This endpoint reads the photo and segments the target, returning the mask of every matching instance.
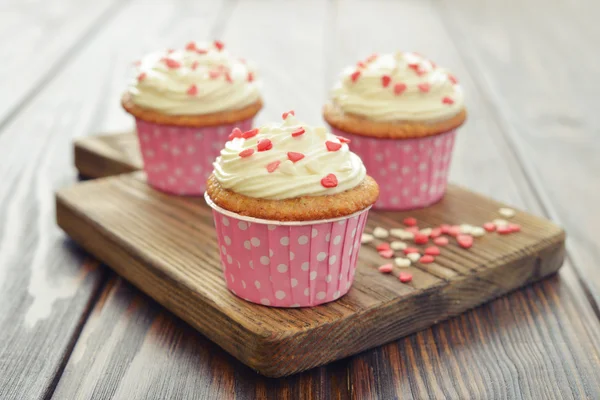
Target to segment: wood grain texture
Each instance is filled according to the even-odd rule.
[[[535,192],[525,177],[513,150],[503,138],[501,127],[503,122],[471,74],[471,64],[463,61],[449,32],[430,2],[405,1],[296,2],[246,1],[237,4],[223,34],[228,44],[244,49],[248,57],[260,63],[265,82],[266,107],[257,120],[262,122],[280,114],[283,107],[300,109],[308,122],[319,118],[321,106],[339,68],[375,51],[403,48],[419,50],[455,71],[468,94],[469,120],[459,135],[451,176],[452,180],[498,199],[517,205],[536,214],[543,214]],[[497,301],[422,332],[429,338],[446,338],[447,344],[437,347],[430,339],[415,341],[414,335],[341,362],[349,391],[341,392],[341,397],[364,398],[540,398],[535,389],[545,386],[556,388],[554,375],[560,376],[561,387],[551,393],[545,392],[548,398],[597,398],[599,392],[597,375],[599,338],[598,321],[568,263],[561,270],[559,279],[552,279],[526,290],[527,296],[509,295],[501,308]],[[124,371],[133,376],[149,373],[166,383],[178,376],[170,372],[175,363],[168,358],[173,348],[154,344],[170,342],[151,333],[146,337],[139,334],[139,347],[118,346],[107,364],[95,359],[108,335],[100,334],[85,347],[83,362],[76,365],[70,361],[61,384],[63,398],[83,381],[99,387],[119,386],[120,393],[136,394],[139,398],[150,395],[149,385],[138,385],[133,379],[125,379]],[[256,374],[256,389],[246,380],[235,391],[237,398],[260,398],[266,394],[287,398],[300,381],[312,383],[311,387],[327,386],[327,375],[312,375],[312,370],[286,379],[267,380],[269,391],[264,390],[265,382]],[[103,126],[96,128],[105,131],[120,130],[131,120],[116,106],[122,87],[116,82],[101,110]],[[179,382],[179,392],[210,399],[221,393],[218,385],[187,379]],[[108,300],[126,318],[135,318],[136,313],[127,313],[127,305]],[[113,320],[106,315],[98,324],[83,330],[91,334]],[[221,363],[237,370],[244,368],[238,361],[216,357]],[[336,394],[318,390],[302,392],[317,398]],[[205,364],[189,366],[190,374],[207,370]],[[129,332],[115,332],[111,340],[122,341]],[[295,24],[290,24],[288,16],[293,8]],[[562,19],[561,24],[570,23],[571,29],[577,29],[571,20]],[[119,374],[107,374],[118,366]],[[165,329],[165,338],[174,335]],[[470,327],[477,320],[477,331]],[[247,25],[249,15],[255,23]],[[144,310],[154,305],[143,303]],[[318,371],[331,370],[331,365]]]
[[[554,272],[561,266],[564,255],[564,231],[548,222],[521,212],[514,220],[524,228],[520,234],[507,236],[489,235],[468,251],[451,243],[431,265],[418,264],[407,269],[415,276],[410,285],[400,285],[395,276],[383,276],[376,269],[383,261],[372,246],[362,248],[353,291],[338,302],[314,309],[294,310],[275,309],[253,305],[235,297],[224,287],[211,211],[201,199],[183,199],[156,192],[145,184],[143,172],[82,183],[57,194],[57,219],[59,226],[86,249],[134,284],[243,362],[267,376],[282,376],[311,368],[373,347],[421,329]],[[451,187],[443,201],[432,207],[412,213],[424,227],[445,223],[456,224],[466,221],[479,225],[492,219],[502,205],[457,187]],[[406,213],[371,212],[368,227],[399,228]]]
[[[66,0],[53,1],[51,7],[40,7],[31,2],[9,1],[3,2],[0,14],[0,33],[3,40],[0,40],[0,56],[4,61],[0,67],[0,81],[2,89],[0,93],[0,128],[19,113],[21,108],[34,98],[42,89],[81,48],[85,43],[119,8],[120,2],[114,0],[86,1],[77,2]]]
[[[80,175],[89,178],[98,178],[122,174],[136,171],[142,169],[142,161],[137,137],[135,133],[124,133],[120,134],[99,135],[80,138],[74,142],[74,164]]]
[[[25,47],[18,56],[4,58],[1,69],[12,72],[1,76],[0,86],[11,89],[16,81],[24,84],[13,90],[4,90],[0,96],[26,96],[21,98],[18,108],[0,123],[0,175],[3,179],[0,197],[0,399],[34,399],[50,397],[67,361],[106,276],[106,271],[71,244],[55,225],[53,191],[77,179],[72,167],[72,139],[101,128],[106,116],[101,107],[108,101],[111,79],[118,79],[120,91],[127,77],[123,72],[134,58],[155,45],[167,47],[173,43],[154,41],[148,35],[148,42],[140,41],[139,26],[131,21],[143,20],[157,29],[163,29],[174,21],[187,21],[170,39],[185,43],[194,32],[201,33],[212,26],[210,22],[217,19],[222,3],[188,4],[189,18],[182,17],[184,2],[170,3],[157,6],[146,3],[113,2],[117,8],[106,11],[107,2],[100,1],[92,3],[54,1],[40,5],[22,2],[17,7],[28,10],[34,22],[46,17],[57,25],[58,36],[54,37],[51,29],[45,30],[22,19],[24,32],[31,32],[26,40],[13,25],[0,24],[0,30],[11,28],[15,31],[2,37],[0,48],[14,50],[11,44],[22,43]],[[13,62],[22,58],[30,63],[13,69]],[[36,29],[46,34],[47,38],[35,38]],[[0,108],[0,115],[11,108],[12,103]],[[22,78],[32,79],[26,85]],[[71,15],[68,11],[69,6],[75,11]],[[61,54],[53,55],[52,48]]]
[[[600,11],[600,3],[593,1],[568,2],[555,0],[548,2],[534,0],[525,2],[510,0],[501,4],[493,1],[460,0],[456,1],[440,1],[436,3],[453,41],[463,44],[456,49],[469,65],[472,73],[498,119],[502,122],[502,136],[515,154],[546,213],[564,225],[572,235],[568,246],[571,259],[594,300],[597,307],[600,302],[600,277],[597,272],[597,265],[600,258],[600,244],[588,236],[600,222],[600,213],[594,208],[600,201],[600,187],[597,176],[600,169],[600,135],[598,129],[600,118],[596,111],[598,79],[596,73],[598,62],[596,52],[600,38],[600,31],[595,21]]]

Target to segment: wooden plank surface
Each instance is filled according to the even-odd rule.
[[[0,66],[0,82],[2,86],[0,93],[0,128],[19,113],[21,108],[34,98],[42,89],[86,43],[119,8],[120,2],[113,0],[102,0],[90,2],[76,2],[65,0],[56,0],[48,7],[40,7],[33,3],[17,1],[4,2],[0,11],[0,35],[6,40],[0,40],[0,56],[3,61]]]
[[[597,49],[600,42],[600,31],[596,22],[600,9],[600,3],[592,0],[573,2],[555,0],[548,2],[533,0],[525,2],[511,0],[500,3],[490,0],[437,1],[438,6],[453,41],[462,44],[455,49],[469,65],[473,75],[501,124],[503,138],[515,154],[546,213],[566,226],[571,234],[569,245],[570,256],[596,304],[600,304],[600,275],[596,272],[600,257],[600,243],[588,237],[600,223],[600,212],[595,209],[600,202],[600,184],[597,177],[600,166],[600,117],[596,110],[597,105],[598,69]]]
[[[377,346],[426,327],[528,283],[534,282],[557,271],[564,259],[564,232],[550,222],[519,212],[512,220],[522,226],[522,233],[511,235],[488,234],[468,251],[460,248],[453,240],[431,264],[417,263],[405,270],[414,276],[410,285],[401,285],[394,276],[380,274],[376,269],[383,261],[373,245],[362,246],[353,290],[338,301],[315,309],[289,310],[257,306],[233,296],[224,286],[221,264],[211,210],[202,198],[190,199],[166,195],[150,188],[145,182],[145,175],[140,172],[82,183],[57,193],[57,222],[62,229],[87,250],[244,363],[268,376],[284,376],[311,368]],[[443,224],[458,225],[467,221],[477,227],[500,216],[497,209],[507,206],[452,185],[442,201],[427,209],[412,212],[423,229]],[[371,211],[366,229],[371,232],[376,225],[389,229],[401,228],[407,213]]]
[[[81,295],[52,306],[52,329],[38,322],[36,331],[25,330],[19,322],[30,298],[25,291],[28,279],[21,271],[31,265],[31,253],[18,250],[55,230],[49,223],[52,212],[49,206],[51,189],[71,183],[69,138],[100,131],[120,131],[133,125],[117,104],[131,56],[162,46],[175,45],[192,37],[215,37],[223,28],[228,45],[244,44],[243,53],[265,67],[267,107],[258,119],[262,121],[300,103],[307,120],[315,119],[338,66],[356,61],[354,56],[404,47],[419,50],[456,71],[468,93],[470,118],[458,141],[451,178],[456,182],[541,215],[547,210],[572,232],[570,248],[580,271],[587,270],[592,281],[598,255],[593,251],[594,217],[583,210],[593,210],[593,184],[574,186],[572,177],[589,176],[596,170],[596,142],[588,136],[595,124],[592,102],[577,102],[594,95],[587,90],[599,86],[597,75],[578,71],[597,65],[594,49],[585,51],[598,37],[591,0],[575,3],[564,0],[549,1],[531,11],[536,2],[428,2],[408,0],[397,2],[376,0],[368,2],[295,2],[245,1],[228,8],[235,9],[230,22],[218,1],[198,5],[183,1],[172,7],[155,3],[132,7],[115,22],[107,21],[92,29],[88,46],[69,51],[67,71],[41,79],[43,90],[28,92],[23,109],[11,108],[11,140],[3,142],[0,150],[4,183],[0,211],[4,222],[12,214],[10,227],[4,223],[3,238],[9,237],[0,269],[13,271],[2,282],[0,325],[2,342],[11,344],[0,348],[0,397],[36,396],[61,372],[54,365],[66,337],[76,339],[76,335],[63,334],[55,341],[55,332],[63,332],[81,311]],[[83,327],[87,344],[75,345],[81,357],[77,365],[71,358],[55,399],[78,398],[72,395],[83,381],[86,389],[77,393],[130,394],[135,398],[154,393],[172,394],[174,398],[213,398],[217,395],[252,398],[267,395],[294,398],[301,394],[323,397],[437,398],[448,397],[507,398],[540,398],[535,389],[545,388],[544,398],[598,398],[598,321],[578,279],[567,262],[558,279],[512,295],[432,329],[328,367],[280,380],[261,379],[230,358],[207,350],[191,362],[184,362],[192,351],[213,345],[198,336],[181,338],[182,323],[127,285],[117,280],[94,310],[94,323]],[[544,128],[569,127],[569,137],[537,136],[535,142],[506,141],[503,130],[508,120],[520,140],[541,130],[521,113],[538,104],[545,104],[544,113],[537,112]],[[43,267],[55,278],[80,272],[81,258],[54,260]],[[36,45],[35,54],[43,54],[39,63],[19,63],[17,68],[46,68],[49,54]],[[524,174],[517,156],[523,148],[536,170]],[[38,4],[15,2],[21,11],[43,15]],[[522,57],[505,64],[502,50],[517,48]],[[10,48],[17,35],[12,30],[0,40],[0,48]],[[33,194],[34,165],[44,165],[44,174],[35,180],[41,188]],[[222,15],[212,35],[205,35],[216,9]],[[58,138],[59,142],[49,148],[53,162],[41,156],[40,149]],[[559,93],[545,91],[557,75],[561,83]],[[127,329],[109,330],[117,315]],[[66,34],[52,44],[68,45],[74,36]],[[36,215],[49,221],[32,233]],[[183,340],[190,345],[183,354],[172,350]],[[1,75],[2,88],[20,74]],[[578,48],[577,55],[559,60],[552,58]],[[556,159],[566,159],[554,173],[539,176],[558,165]],[[50,254],[73,254],[59,245]],[[546,40],[560,30],[565,40]],[[562,112],[568,112],[574,122],[563,123]],[[84,21],[66,18],[56,26]],[[537,151],[551,141],[552,151]],[[538,191],[551,189],[552,195],[541,196]],[[26,82],[38,82],[32,72]],[[572,207],[574,199],[586,207]],[[38,339],[47,335],[51,344]]]
[[[23,2],[15,6],[34,21],[47,18],[56,31],[31,24],[25,18],[14,20],[21,21],[25,32],[33,32],[29,38],[19,37],[18,30],[0,40],[0,48],[13,51],[12,43],[21,43],[24,47],[18,57],[5,57],[0,85],[4,90],[19,82],[19,89],[1,91],[0,97],[9,96],[11,101],[22,95],[18,108],[0,123],[0,175],[4,179],[0,191],[0,344],[0,399],[27,399],[50,398],[106,277],[106,271],[66,239],[55,223],[53,191],[76,180],[71,156],[73,139],[103,127],[102,105],[108,102],[111,79],[118,79],[121,91],[131,59],[157,45],[166,47],[173,44],[147,37],[148,42],[140,41],[140,26],[133,22],[143,19],[158,29],[177,21],[188,21],[168,39],[184,41],[195,34],[204,36],[218,16],[222,3],[192,4],[183,10],[183,3],[154,6],[145,2],[134,4],[114,2],[119,9],[107,11],[108,2],[102,1],[91,3],[55,1],[49,7]],[[0,115],[7,111],[17,103],[2,103]],[[22,81],[23,77],[41,83],[32,92],[30,82]],[[32,64],[11,64],[22,58]],[[37,38],[36,28],[48,37]],[[2,24],[0,29],[16,26]],[[116,97],[110,105],[119,104]],[[80,38],[84,44],[75,45]]]
[[[523,397],[537,398],[534,388],[545,385],[557,389],[547,397],[593,398],[599,389],[594,369],[598,364],[598,321],[569,265],[561,269],[560,278],[549,285],[540,285],[523,296],[509,295],[504,303],[495,302],[459,318],[459,323],[447,323],[348,360],[340,373],[337,362],[333,379],[346,376],[349,395],[358,398],[374,396],[385,397],[441,398],[445,395],[475,393],[481,398]],[[512,151],[502,138],[497,119],[487,105],[487,100],[472,79],[469,68],[457,56],[452,42],[430,3],[410,1],[395,2],[375,1],[346,3],[290,3],[299,16],[278,37],[272,35],[273,30],[261,30],[260,25],[278,23],[289,10],[286,6],[272,2],[245,2],[237,5],[225,31],[225,38],[230,45],[243,43],[249,58],[256,52],[260,57],[252,57],[266,68],[266,110],[258,116],[279,115],[281,107],[296,107],[301,102],[307,120],[319,117],[321,105],[338,67],[375,50],[387,51],[402,46],[420,50],[456,71],[469,95],[470,120],[459,137],[451,176],[454,181],[539,214],[543,212]],[[167,382],[177,377],[166,362],[153,363],[157,354],[169,355],[169,348],[156,346],[153,332],[146,340],[146,325],[163,326],[163,319],[140,324],[137,333],[139,347],[118,346],[109,363],[92,361],[67,365],[65,378],[59,387],[61,394],[74,393],[83,379],[97,387],[108,388],[118,386],[121,392],[142,396],[158,386],[139,384],[125,377],[144,371]],[[320,399],[318,387],[328,388],[324,367],[315,375],[313,371],[277,381],[269,380],[270,393],[289,398],[299,388],[311,387],[306,393]],[[89,330],[94,337],[85,348],[86,356],[92,357],[102,351],[102,346],[108,335],[101,335],[99,326],[111,322],[110,315],[99,313],[101,321]],[[175,393],[201,393],[208,398],[219,392],[221,386],[186,379]],[[234,388],[238,398],[252,398],[252,393],[266,394],[264,380],[254,375],[256,386],[249,385],[245,378]],[[103,131],[121,130],[128,119],[119,115],[119,107],[105,107],[111,121]],[[126,307],[137,298],[132,294],[123,304],[108,300],[108,304],[127,319]],[[225,371],[244,369],[238,362],[217,357]],[[432,351],[432,338],[447,338],[447,343]],[[206,370],[206,363],[185,368],[187,374]],[[257,25],[246,26],[247,15],[256,15]],[[112,332],[111,340],[119,342],[125,333]],[[547,351],[550,342],[567,344]],[[163,342],[175,336],[165,328]],[[557,373],[564,384],[557,388],[554,380]],[[317,79],[304,71],[309,64]],[[145,303],[141,308],[147,313],[153,306]],[[535,320],[537,324],[521,324],[522,320]],[[465,364],[476,365],[477,369],[459,367]],[[117,374],[105,375],[120,365]],[[269,100],[274,96],[280,101],[275,104]],[[532,375],[530,370],[539,370],[540,374]],[[310,34],[303,26],[311,25]]]

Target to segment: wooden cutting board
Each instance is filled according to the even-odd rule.
[[[201,332],[241,361],[264,375],[276,377],[288,375],[352,355],[422,329],[510,291],[554,273],[560,268],[565,254],[564,231],[550,222],[519,211],[512,220],[522,226],[522,232],[509,235],[487,234],[468,250],[459,247],[452,238],[433,264],[417,264],[403,270],[413,274],[413,281],[404,285],[397,278],[398,268],[393,275],[382,275],[377,268],[386,261],[376,251],[373,243],[362,245],[355,282],[348,294],[335,302],[309,309],[276,309],[245,302],[228,291],[224,284],[211,211],[202,199],[169,196],[147,187],[143,173],[137,172],[80,183],[57,193],[57,221],[61,228],[83,247],[150,296]],[[446,224],[468,223],[478,225],[498,217],[498,209],[504,205],[456,186],[450,186],[443,201],[430,208],[411,212],[422,228]],[[371,211],[366,232],[378,226],[388,229],[403,227],[401,221],[410,213]]]

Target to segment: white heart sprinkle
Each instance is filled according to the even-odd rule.
[[[376,227],[373,231],[373,236],[380,239],[387,238],[389,235],[389,231],[381,227]]]
[[[484,228],[480,227],[473,227],[473,228],[471,231],[471,235],[475,237],[480,237],[486,234]]]
[[[394,260],[396,266],[404,268],[405,267],[409,267],[411,264],[411,259],[399,257]]]
[[[369,234],[362,234],[361,237],[361,243],[364,244],[371,242],[374,238],[373,235]]]
[[[399,241],[394,241],[390,243],[390,245],[391,249],[396,250],[403,250],[407,248],[407,244],[403,242]]]
[[[500,207],[499,212],[502,216],[506,218],[510,218],[514,217],[515,213],[515,210],[508,208],[501,208]]]
[[[407,255],[407,257],[408,259],[414,262],[418,261],[421,257],[421,254],[419,253],[411,253]]]

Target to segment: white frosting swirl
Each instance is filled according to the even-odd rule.
[[[200,115],[223,111],[240,109],[257,101],[260,97],[256,71],[243,61],[229,55],[220,42],[210,44],[198,44],[191,42],[183,49],[149,54],[137,63],[137,73],[128,90],[133,102],[139,106],[155,110],[168,115]]]
[[[366,175],[366,170],[360,158],[349,150],[348,145],[322,127],[311,127],[299,122],[293,115],[289,114],[282,123],[273,123],[257,128],[259,133],[250,139],[238,138],[228,141],[213,165],[215,177],[223,187],[237,193],[255,198],[279,200],[304,196],[318,196],[335,194],[354,188],[362,182]],[[331,173],[337,181],[337,186],[331,188]],[[240,155],[244,150],[248,153],[254,151],[251,155],[244,157]],[[290,160],[305,156],[295,162]],[[270,148],[259,152],[259,148]],[[303,129],[305,133],[297,135]]]
[[[359,115],[375,121],[435,121],[448,119],[460,112],[464,106],[463,93],[456,80],[447,70],[438,67],[432,62],[415,53],[405,53],[399,52],[394,54],[374,55],[352,67],[348,67],[343,71],[341,79],[333,89],[332,97],[333,103],[341,108],[343,112]]]

